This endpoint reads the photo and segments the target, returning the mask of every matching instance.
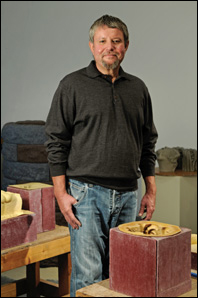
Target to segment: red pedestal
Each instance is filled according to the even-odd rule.
[[[50,188],[42,188],[41,190],[41,194],[42,212],[42,227],[43,231],[47,231],[55,229],[55,205],[54,188],[52,187],[48,187]]]
[[[122,232],[117,228],[110,229],[110,289],[134,297],[175,297],[190,290],[191,288],[191,230],[185,228],[181,228],[181,233],[166,237],[145,237],[129,234]]]
[[[20,194],[23,202],[22,207],[22,209],[27,210],[29,210],[36,213],[35,220],[37,228],[37,233],[39,233],[55,229],[55,205],[54,188],[50,186],[48,187],[33,189],[25,189],[12,186],[8,186],[7,191]]]
[[[19,216],[7,219],[1,221],[1,248],[2,250],[8,248],[25,243],[35,241],[37,238],[37,230],[35,222],[33,219],[35,216],[35,214],[29,215],[24,214]]]

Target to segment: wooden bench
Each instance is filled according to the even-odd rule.
[[[62,226],[58,226],[53,230],[37,234],[37,240],[7,249],[1,251],[1,273],[19,267],[26,266],[26,278],[1,286],[1,297],[15,297],[27,293],[27,297],[40,297],[40,295],[51,297],[59,297],[67,295],[69,292],[71,270],[70,249],[70,236],[68,227]],[[58,256],[58,284],[46,281],[40,279],[40,261],[56,256]]]

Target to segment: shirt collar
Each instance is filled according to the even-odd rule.
[[[99,70],[96,68],[95,63],[95,62],[96,61],[92,60],[86,70],[87,70],[87,73],[89,77],[94,78],[95,78],[102,75],[101,71],[100,73]]]
[[[86,70],[87,70],[87,75],[92,78],[95,78],[99,76],[104,76],[104,74],[102,74],[96,67],[95,62],[96,61],[92,60]],[[131,78],[129,74],[125,73],[123,69],[121,68],[123,67],[120,67],[119,72],[119,77],[117,78],[124,78],[128,80],[132,79]]]

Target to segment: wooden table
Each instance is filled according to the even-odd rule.
[[[177,176],[188,177],[197,176],[197,171],[189,172],[191,171],[176,170],[173,172],[162,172],[158,169],[160,168],[155,168],[155,174],[161,176]]]
[[[110,290],[109,287],[109,279],[102,281],[83,288],[76,291],[76,297],[132,297]],[[180,297],[197,297],[197,278],[192,277],[192,287],[191,291],[188,292],[179,296]]]
[[[1,297],[15,297],[27,293],[27,297],[40,297],[40,295],[51,297],[60,297],[69,293],[70,277],[71,271],[70,248],[70,236],[68,227],[60,226],[56,226],[55,230],[50,231],[37,234],[37,240],[29,243],[27,243],[7,249],[1,251],[1,273],[18,267],[26,266],[26,278],[17,281],[13,283],[10,283],[1,287]],[[58,271],[59,283],[57,284],[40,279],[40,261],[50,258],[58,255]]]

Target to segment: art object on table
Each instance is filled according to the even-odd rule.
[[[55,201],[54,190],[53,186],[48,184],[36,182],[29,182],[31,183],[18,184],[14,185],[10,185],[7,187],[7,191],[20,194],[23,202],[23,209],[29,210],[36,213],[35,220],[37,228],[37,233],[39,233],[55,229]]]
[[[192,172],[193,171],[197,171],[197,150],[195,149],[189,149],[181,147],[174,147],[175,150],[178,150],[179,154],[180,152],[180,157],[178,161],[178,164],[176,169],[186,171]]]
[[[118,226],[119,230],[123,232],[139,236],[158,237],[169,236],[174,235],[182,231],[181,230],[178,226],[177,226],[169,224],[157,222],[155,221],[137,221],[139,222],[134,222],[123,224]]]
[[[174,172],[176,168],[178,163],[177,163],[180,156],[179,152],[175,149],[166,147],[161,149],[160,149],[157,151],[156,152],[157,160],[159,164],[159,170],[162,172]]]
[[[37,232],[36,225],[33,220],[35,213],[27,210],[22,210],[22,199],[20,194],[16,194],[11,192],[6,192],[1,190],[1,249],[5,249],[8,248],[25,243],[33,241],[37,239]]]
[[[33,212],[26,210],[22,210],[22,199],[20,195],[21,194],[15,194],[11,192],[8,192],[1,190],[1,220],[2,220],[18,216],[24,214],[32,215],[33,213]]]
[[[139,232],[132,229],[138,228],[139,220],[138,222],[130,223],[122,227],[128,227],[133,231],[124,232],[117,227],[110,230],[110,280],[110,289],[132,297],[175,297],[191,290],[191,230],[183,227],[176,229],[174,234],[165,236],[148,235],[146,234],[142,236],[134,234]],[[167,227],[168,224],[159,223],[155,222],[155,226]],[[150,224],[154,226],[154,223],[149,221],[143,223],[146,225]],[[142,226],[143,230],[144,230],[146,226]]]
[[[193,171],[197,171],[197,150],[193,149],[186,149],[182,147],[175,147],[171,148],[167,147],[165,147],[156,151],[156,154],[160,172],[173,172],[176,170],[180,170],[192,172]]]

